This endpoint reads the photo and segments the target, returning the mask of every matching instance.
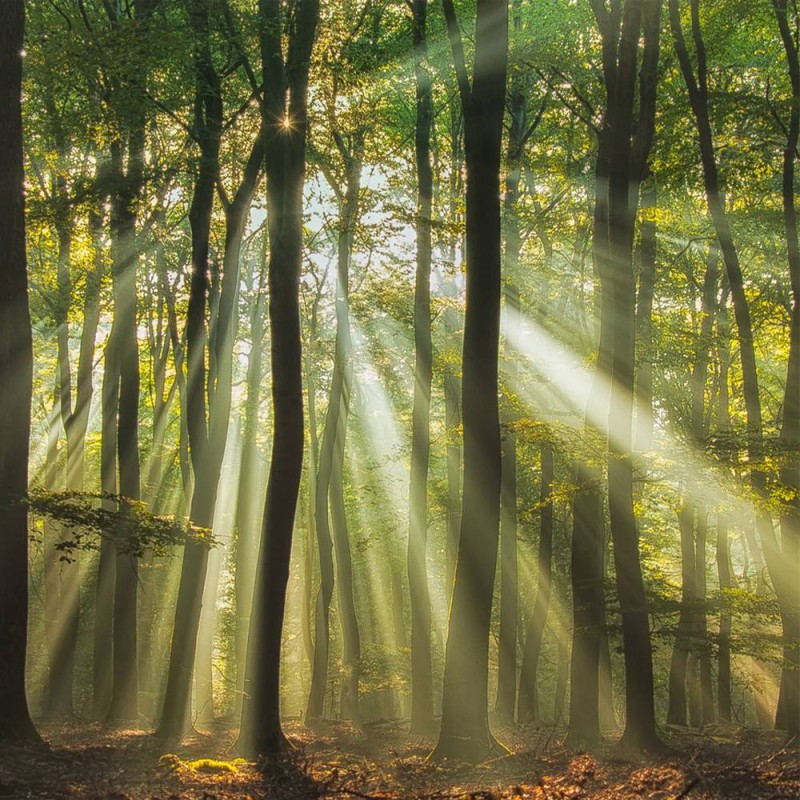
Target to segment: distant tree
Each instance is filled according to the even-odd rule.
[[[408,571],[411,600],[412,707],[411,712],[411,728],[413,733],[428,733],[433,725],[433,705],[431,651],[431,616],[426,553],[428,525],[427,512],[428,475],[430,448],[430,401],[432,377],[432,359],[430,281],[432,249],[431,232],[433,181],[430,152],[431,125],[433,116],[431,75],[428,69],[427,14],[428,0],[415,0],[412,4],[412,32],[415,51],[416,99],[415,145],[417,182],[416,273],[414,304],[415,370],[409,505]]]

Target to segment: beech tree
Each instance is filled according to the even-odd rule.
[[[264,83],[263,122],[266,133],[265,147],[270,247],[268,279],[272,375],[272,396],[275,430],[253,604],[240,746],[245,752],[263,755],[277,752],[287,746],[280,719],[280,663],[281,641],[293,527],[303,459],[303,402],[299,296],[299,281],[302,258],[303,183],[305,171],[308,98],[308,69],[319,16],[319,0],[296,0],[291,21],[291,32],[285,55],[281,35],[287,7],[281,0],[260,0],[260,43]]]
[[[25,15],[24,2],[15,0],[0,5],[0,183],[0,278],[3,286],[3,296],[0,302],[0,372],[4,387],[0,400],[0,470],[4,498],[0,511],[3,534],[0,544],[0,576],[3,588],[0,592],[0,696],[2,703],[0,718],[0,740],[8,742],[38,741],[38,735],[30,718],[26,694],[25,661],[27,645],[28,595],[28,518],[27,509],[21,502],[27,491],[33,354],[31,327],[28,303],[21,96],[23,45]]]
[[[500,484],[500,431],[497,394],[501,279],[500,167],[507,63],[508,11],[505,0],[484,0],[476,6],[475,55],[472,82],[468,75],[460,27],[451,0],[443,2],[464,121],[466,176],[466,263],[467,287],[463,358],[464,483],[461,524],[450,613],[443,690],[441,731],[433,757],[479,761],[498,748],[488,724],[488,642],[499,533]]]

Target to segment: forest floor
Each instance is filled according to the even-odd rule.
[[[196,735],[169,753],[155,738],[138,731],[112,731],[96,725],[43,726],[41,731],[50,744],[50,750],[0,746],[0,798],[119,800],[318,800],[353,798],[393,800],[551,800],[652,798],[658,800],[737,798],[757,800],[797,800],[800,796],[800,753],[783,748],[777,735],[748,731],[668,732],[671,755],[637,763],[617,757],[612,743],[593,756],[568,751],[560,744],[560,734],[539,729],[499,730],[499,737],[509,748],[511,754],[477,766],[427,761],[432,741],[410,738],[402,725],[394,723],[373,724],[359,730],[345,723],[322,723],[312,730],[294,722],[286,727],[296,750],[290,756],[257,769],[254,764],[234,759],[235,732],[225,729],[213,735]]]

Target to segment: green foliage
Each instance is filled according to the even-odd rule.
[[[193,541],[210,548],[217,544],[210,531],[193,525],[188,521],[169,516],[159,516],[150,512],[145,504],[119,495],[99,492],[51,491],[35,486],[23,501],[33,515],[58,522],[61,526],[60,539],[55,545],[62,561],[72,562],[79,551],[97,549],[101,538],[112,540],[118,552],[140,558],[147,552],[162,556],[175,547]]]

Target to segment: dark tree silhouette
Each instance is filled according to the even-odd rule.
[[[260,42],[264,83],[264,118],[270,251],[268,272],[274,430],[271,462],[251,618],[240,749],[247,754],[272,755],[288,745],[280,723],[280,651],[295,511],[302,469],[304,429],[299,285],[303,246],[303,190],[306,155],[308,92],[308,69],[319,16],[319,0],[297,0],[293,7],[287,51],[284,58],[282,38],[287,7],[279,0],[260,0]]]
[[[498,400],[498,362],[501,284],[500,168],[507,66],[508,12],[506,0],[484,0],[477,5],[473,80],[469,80],[458,21],[451,0],[443,0],[465,126],[466,189],[466,306],[463,357],[464,484],[461,526],[451,606],[445,664],[441,731],[433,757],[480,761],[499,747],[488,726],[488,648],[499,533],[501,458]]]
[[[0,285],[0,379],[3,389],[0,393],[0,486],[4,495],[0,508],[0,687],[0,741],[37,741],[39,737],[29,716],[25,688],[28,604],[28,517],[26,507],[19,502],[27,491],[33,355],[28,298],[25,227],[21,100],[22,56],[25,13],[23,0],[9,0],[0,4]]]

